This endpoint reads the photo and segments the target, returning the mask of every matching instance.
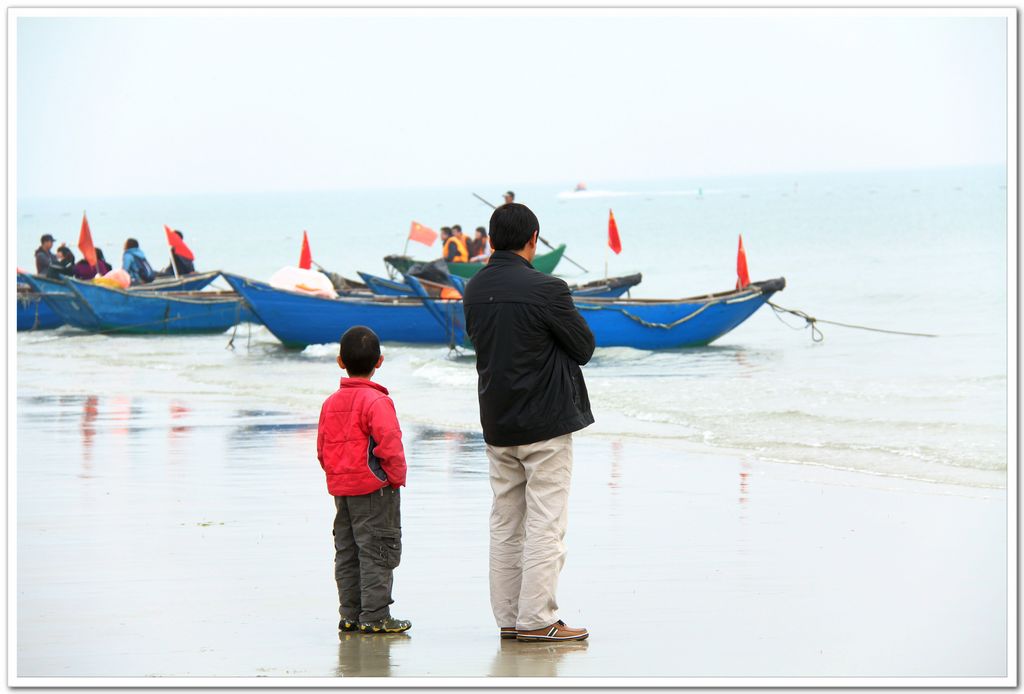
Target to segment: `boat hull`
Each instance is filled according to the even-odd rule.
[[[450,344],[461,340],[461,332],[455,335],[426,308],[420,299],[399,297],[378,299],[346,297],[328,299],[275,288],[266,283],[225,273],[224,277],[236,292],[247,302],[258,319],[287,347],[300,348],[310,344],[322,344],[338,342],[342,334],[351,326],[362,325],[369,327],[384,341],[435,344]],[[460,301],[435,301],[453,325],[461,321],[462,309]]]
[[[246,319],[246,309],[240,297],[197,292],[190,293],[127,291],[75,280],[67,280],[68,287],[88,309],[80,312],[89,318],[80,321],[80,326],[88,330],[136,334],[179,334],[223,332]]]
[[[277,289],[259,281],[225,274],[227,281],[249,304],[256,315],[279,340],[290,347],[337,342],[343,332],[353,325],[365,325],[374,330],[383,341],[441,344],[467,344],[461,301],[430,300],[415,278],[407,278],[420,295],[419,299],[394,298],[373,300],[348,298],[325,299]],[[709,344],[739,325],[785,285],[784,279],[755,283],[746,289],[679,300],[627,300],[576,298],[577,306],[593,332],[598,347],[626,346],[641,349],[668,349]]]
[[[776,292],[784,286],[784,279],[754,284],[749,289],[715,295],[702,299],[691,299],[672,302],[610,301],[577,300],[577,306],[594,334],[596,346],[613,347],[622,346],[648,350],[667,349],[708,345],[742,324]]]
[[[64,324],[63,318],[52,309],[43,299],[42,295],[35,291],[18,291],[17,296],[17,332],[26,331],[54,329]]]

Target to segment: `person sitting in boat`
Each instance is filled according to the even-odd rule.
[[[481,226],[476,228],[474,238],[468,241],[468,248],[471,262],[486,262],[490,255],[490,248],[486,228]]]
[[[507,191],[503,196],[505,204],[509,204],[515,201],[515,195],[513,191]]]
[[[87,259],[83,258],[74,265],[73,271],[75,279],[86,280],[90,280],[98,276],[104,275],[112,270],[111,266],[106,262],[102,251],[99,247],[95,249],[97,262],[96,266],[90,265]]]
[[[123,268],[130,276],[132,285],[145,284],[151,283],[155,278],[155,274],[146,257],[139,247],[138,241],[133,238],[128,238],[125,243],[123,259]]]
[[[40,240],[40,246],[35,252],[35,258],[37,274],[43,276],[47,276],[49,267],[53,264],[57,264],[58,260],[55,254],[51,251],[54,241],[54,237],[49,234],[43,234]]]
[[[442,227],[441,232],[443,243],[443,256],[446,261],[451,262],[468,262],[469,258],[468,250],[463,239],[455,235],[453,229],[448,227]]]
[[[63,277],[68,277],[73,275],[75,261],[75,257],[71,250],[62,244],[57,251],[57,262],[51,263],[47,270],[47,276],[52,279],[59,279]]]
[[[158,277],[169,276],[180,276],[195,273],[194,262],[176,253],[172,249],[171,253],[173,266],[169,263],[167,267],[161,270],[157,275]],[[183,233],[178,230],[172,230],[176,235],[183,240]]]

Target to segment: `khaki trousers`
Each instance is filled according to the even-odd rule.
[[[503,447],[487,445],[493,501],[490,519],[490,592],[492,608],[498,626],[532,630],[548,626],[557,621],[556,591],[559,574],[564,564],[566,551],[564,540],[567,524],[568,498],[572,468],[572,434],[525,445]]]

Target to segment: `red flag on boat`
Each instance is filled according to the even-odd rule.
[[[78,246],[84,257],[92,267],[96,268],[98,264],[97,257],[90,230],[85,213],[83,211],[83,218],[78,242]]]
[[[433,230],[422,225],[413,220],[408,238],[410,240],[416,241],[427,246],[432,246],[438,238],[438,233]]]
[[[612,210],[610,208],[609,212],[608,235],[608,244],[610,248],[614,253],[618,254],[621,252],[622,248],[617,226]]]
[[[742,235],[740,233],[737,260],[737,273],[738,277],[736,287],[738,289],[744,288],[750,284],[750,280],[747,265],[747,261],[742,239]]]
[[[302,269],[311,269],[312,261],[311,253],[307,233],[304,229],[303,234],[303,240],[298,267]]]
[[[189,260],[194,260],[194,254],[188,247],[180,236],[172,230],[166,225],[164,225],[167,240],[172,249],[173,253]]]

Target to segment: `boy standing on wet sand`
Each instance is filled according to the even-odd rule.
[[[340,604],[339,632],[390,633],[404,632],[411,628],[411,622],[391,617],[389,607],[392,603],[393,571],[399,564],[401,552],[400,487],[405,485],[407,470],[396,411],[387,389],[370,380],[383,361],[378,336],[369,328],[354,325],[341,337],[338,364],[349,376],[341,379],[340,388],[324,401],[318,425],[317,454],[326,475],[328,491],[334,498],[336,513],[333,530],[335,549],[335,572]]]

